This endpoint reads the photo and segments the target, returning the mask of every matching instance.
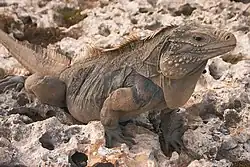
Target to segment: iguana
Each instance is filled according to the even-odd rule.
[[[33,74],[26,79],[25,84],[25,88],[29,93],[33,93],[41,102],[60,107],[67,107],[69,111],[75,119],[84,123],[94,120],[100,120],[105,129],[105,146],[110,147],[114,146],[115,141],[125,143],[131,146],[134,142],[133,137],[126,135],[119,124],[121,122],[126,121],[144,112],[155,110],[162,110],[171,111],[184,105],[193,93],[195,86],[207,63],[208,59],[224,54],[234,49],[236,45],[236,37],[231,33],[208,26],[195,23],[190,24],[166,26],[153,33],[147,37],[141,38],[134,37],[117,47],[110,49],[91,49],[86,56],[73,63],[66,57],[58,53],[49,51],[45,49],[37,49],[33,50],[29,47],[24,46],[15,40],[11,38],[4,32],[0,30],[0,41],[21,64]],[[176,148],[181,142],[177,129],[171,129],[163,134],[168,140],[168,144]],[[14,77],[2,80],[2,84],[19,82]],[[173,127],[176,122],[169,120],[163,120]]]

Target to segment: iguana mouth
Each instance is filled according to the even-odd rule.
[[[230,49],[236,47],[236,44],[232,44],[232,45],[223,46],[219,47],[215,47],[215,48],[208,49],[210,52],[210,50],[214,50],[227,49],[227,48]]]
[[[218,52],[218,50],[228,50],[226,49],[231,50],[235,47],[236,47],[236,44],[231,44],[233,45],[229,45],[220,47],[211,48],[207,49],[205,48],[201,48],[190,51],[190,53],[199,53],[197,54],[204,53],[209,53]]]

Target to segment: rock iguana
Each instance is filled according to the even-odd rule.
[[[136,37],[132,38],[127,42],[117,47],[110,49],[93,49],[88,52],[87,57],[81,59],[75,63],[71,63],[70,59],[58,53],[39,48],[32,49],[23,45],[10,37],[2,31],[0,31],[0,41],[20,63],[33,74],[25,80],[25,88],[28,92],[33,94],[43,103],[61,107],[67,107],[69,111],[75,119],[84,123],[94,120],[100,120],[105,130],[106,147],[114,147],[114,141],[123,142],[129,145],[133,145],[134,141],[131,136],[125,135],[119,123],[134,117],[141,113],[153,110],[163,110],[170,111],[184,105],[193,93],[196,84],[206,65],[208,59],[224,54],[234,49],[236,45],[236,37],[231,33],[208,26],[193,23],[176,26],[166,26],[155,32],[151,35],[142,39]],[[175,129],[171,129],[163,134],[168,140],[169,144],[176,148],[181,142],[179,131]],[[18,79],[12,77],[0,81],[0,88],[7,84],[13,84],[18,83]],[[170,125],[177,123],[170,120],[162,120]]]

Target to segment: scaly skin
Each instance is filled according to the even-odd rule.
[[[35,72],[34,77],[26,80],[25,88],[35,95],[40,100],[52,105],[56,105],[65,103],[70,113],[79,121],[86,123],[93,120],[100,120],[105,129],[106,147],[114,147],[114,141],[123,142],[131,146],[134,142],[131,137],[125,136],[119,123],[134,117],[143,112],[155,110],[165,110],[165,112],[171,111],[185,104],[192,94],[196,84],[206,65],[208,59],[221,55],[230,51],[236,47],[236,40],[233,34],[215,29],[216,28],[193,24],[185,24],[187,25],[166,27],[154,33],[150,36],[144,39],[134,39],[116,48],[107,50],[97,50],[89,53],[88,57],[77,62],[68,67],[67,63],[58,65],[49,63],[45,67],[51,66],[52,70],[41,70],[41,64],[51,60],[48,55],[46,61],[40,57],[45,56],[38,53],[34,55],[26,50],[25,55],[21,52],[14,54],[15,50],[11,47],[11,43],[9,37],[0,32],[0,38],[5,47],[13,51],[11,52],[25,67],[27,66]],[[179,124],[168,119],[169,123],[165,124],[171,128],[162,133],[166,139],[167,144],[177,149],[181,144],[181,135],[179,135]],[[36,60],[37,65],[35,66],[27,60]],[[54,84],[61,85],[60,89],[54,86]],[[45,100],[49,97],[52,102]],[[48,91],[54,93],[44,93]]]

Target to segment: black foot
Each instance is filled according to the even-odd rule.
[[[130,148],[135,144],[135,141],[134,141],[132,136],[124,133],[123,132],[120,127],[119,125],[118,128],[115,129],[111,128],[113,129],[106,127],[105,128],[105,141],[106,141],[105,145],[107,148],[111,148],[114,147],[115,143],[115,142],[124,143]]]
[[[0,92],[5,92],[6,90],[14,88],[15,90],[19,91],[24,87],[25,77],[21,76],[9,76],[5,78],[0,80]]]
[[[165,154],[170,155],[173,151],[177,151],[178,153],[182,152],[180,151],[185,148],[182,139],[182,137],[185,131],[184,126],[184,121],[182,117],[176,112],[177,110],[171,112],[161,111],[160,118],[161,118],[160,129],[161,133],[160,138],[164,139],[163,140],[162,146],[165,153]]]

